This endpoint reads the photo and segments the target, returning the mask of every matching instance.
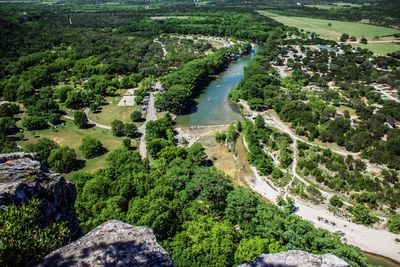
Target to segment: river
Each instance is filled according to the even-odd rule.
[[[243,119],[237,107],[229,102],[228,99],[229,92],[240,82],[244,75],[244,69],[252,59],[256,51],[252,51],[249,55],[244,56],[237,60],[232,62],[224,72],[217,76],[215,80],[210,83],[199,96],[199,97],[195,99],[196,105],[192,107],[191,111],[189,114],[177,117],[177,123],[182,126],[205,126],[225,124],[229,124]],[[364,253],[370,263],[386,267],[390,267],[399,266],[398,263],[386,258],[376,255]]]
[[[196,101],[196,105],[192,107],[189,114],[180,116],[177,117],[177,124],[184,126],[205,126],[227,124],[241,120],[242,120],[239,109],[228,101],[229,92],[240,82],[244,75],[244,68],[252,59],[257,49],[251,51],[251,53],[240,58],[230,63],[227,69],[216,77],[216,79],[211,82],[195,100]]]

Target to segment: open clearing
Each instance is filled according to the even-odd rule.
[[[356,22],[349,22],[301,17],[284,16],[265,11],[259,11],[260,14],[271,18],[285,25],[299,28],[311,32],[315,32],[324,38],[337,41],[343,33],[345,33],[357,37],[357,41],[363,36],[367,38],[369,42],[367,45],[356,44],[354,45],[369,49],[375,53],[384,54],[400,50],[400,44],[395,42],[394,39],[383,42],[378,40],[376,43],[372,39],[376,36],[383,36],[400,33],[400,31],[395,29]],[[333,26],[327,26],[330,22]]]
[[[47,138],[52,140],[62,146],[68,146],[73,149],[74,149],[77,155],[78,159],[84,159],[79,150],[79,147],[83,138],[89,136],[98,139],[109,152],[121,146],[123,138],[116,137],[112,135],[111,131],[94,127],[87,129],[79,129],[75,126],[73,121],[67,120],[64,125],[57,126],[57,129],[48,129],[35,131],[35,138],[32,134],[32,132],[26,131],[24,133],[24,140],[20,142],[23,145],[36,142],[41,138]],[[92,172],[107,167],[108,163],[106,160],[108,153],[107,154],[92,159],[86,160],[84,168],[79,171]],[[73,172],[65,176],[69,177],[73,174]],[[135,146],[133,139],[131,144]]]
[[[130,117],[133,111],[137,110],[140,111],[140,105],[128,106],[117,106],[127,90],[119,90],[119,94],[114,97],[106,97],[106,102],[107,100],[108,105],[102,106],[100,112],[94,113],[90,112],[89,116],[91,120],[102,124],[109,125],[116,119],[120,120],[125,123],[131,122]]]

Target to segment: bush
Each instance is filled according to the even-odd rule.
[[[130,117],[133,122],[138,122],[142,121],[142,115],[140,111],[134,111],[131,115]]]
[[[0,261],[2,266],[23,266],[34,263],[52,251],[60,247],[64,243],[66,236],[70,233],[64,222],[54,222],[46,227],[39,226],[38,221],[41,215],[39,208],[40,202],[37,200],[32,200],[30,203],[20,206],[11,205],[4,209],[0,209]]]
[[[131,147],[131,139],[129,138],[124,138],[122,144],[125,148],[130,149]]]
[[[57,125],[61,123],[62,121],[61,119],[61,115],[56,113],[53,113],[49,115],[49,122],[53,125]]]
[[[48,128],[48,124],[45,117],[39,116],[34,115],[32,116],[28,116],[23,118],[22,122],[22,126],[26,128],[26,129],[30,131],[35,130],[40,130]]]
[[[351,212],[353,216],[352,221],[355,223],[360,224],[369,225],[373,224],[379,220],[380,219],[371,214],[369,209],[363,205],[359,204],[360,205],[356,205],[351,208]]]
[[[341,198],[337,195],[335,195],[331,197],[330,200],[330,204],[335,207],[341,207],[343,206],[343,202]]]
[[[105,153],[107,150],[105,149],[100,141],[94,138],[90,137],[85,137],[82,141],[82,142],[79,148],[85,158],[93,158],[97,156],[99,156]]]
[[[400,234],[400,214],[393,214],[389,219],[387,223],[387,226],[389,230],[390,231],[397,234]]]
[[[218,143],[220,143],[225,142],[226,138],[226,133],[224,132],[219,132],[219,131],[215,134],[215,138]]]
[[[125,135],[125,127],[122,121],[118,120],[114,120],[111,125],[112,129],[112,132],[114,136],[120,137]]]
[[[88,119],[86,115],[83,111],[79,110],[74,113],[74,122],[77,127],[81,129],[87,128],[88,124]]]
[[[48,163],[51,169],[57,172],[67,173],[75,169],[77,169],[78,162],[76,158],[76,154],[74,150],[68,147],[61,147],[51,151],[50,155],[48,159]]]

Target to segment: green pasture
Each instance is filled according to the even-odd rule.
[[[349,22],[332,20],[318,19],[303,17],[296,17],[279,15],[266,11],[259,11],[259,13],[275,20],[285,25],[299,28],[311,32],[315,32],[324,38],[337,41],[344,32],[352,36],[356,36],[358,41],[363,36],[367,38],[369,42],[367,45],[362,45],[355,42],[353,46],[367,48],[376,53],[381,54],[385,54],[399,50],[400,46],[395,40],[387,40],[384,42],[377,40],[373,40],[377,35],[378,37],[399,33],[400,31],[395,29],[356,22]],[[328,26],[330,22],[331,26]]]

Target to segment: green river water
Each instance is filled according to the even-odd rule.
[[[242,56],[241,58],[232,62],[225,71],[217,76],[215,80],[212,81],[195,100],[196,101],[196,105],[192,107],[190,114],[179,116],[177,118],[177,124],[185,126],[203,126],[227,124],[241,120],[242,118],[237,107],[228,102],[228,98],[229,92],[242,80],[244,73],[244,67],[250,62],[256,51],[255,49],[248,55]]]

